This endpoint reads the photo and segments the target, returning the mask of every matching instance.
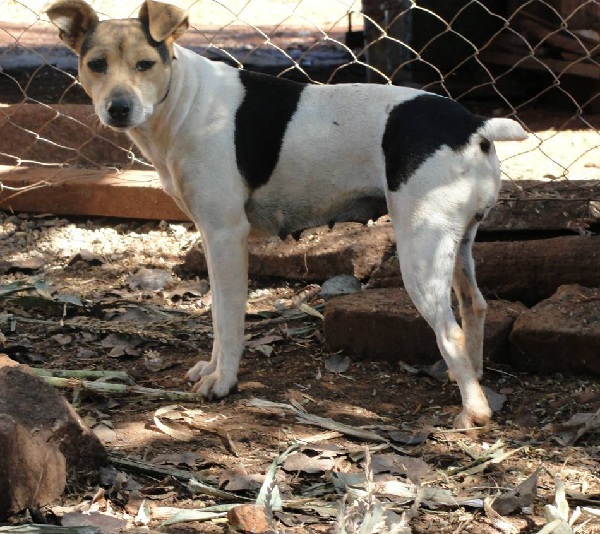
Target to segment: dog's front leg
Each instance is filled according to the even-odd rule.
[[[215,228],[212,224],[201,229],[207,262],[212,293],[212,310],[214,338],[212,356],[210,362],[200,361],[188,371],[187,376],[191,381],[197,382],[192,389],[208,399],[222,398],[234,390],[237,384],[237,374],[243,347],[245,308],[247,297],[248,263],[247,241],[249,230],[249,223],[243,214],[235,224],[228,224]]]

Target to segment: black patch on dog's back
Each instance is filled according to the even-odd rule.
[[[287,126],[295,112],[302,92],[305,85],[288,80],[241,70],[239,76],[245,90],[245,96],[235,116],[235,142],[237,167],[251,189],[255,189],[267,183],[277,164]]]
[[[473,133],[486,121],[482,118],[473,115],[459,104],[449,99],[435,95],[424,94],[402,103],[393,108],[389,115],[382,142],[385,160],[387,184],[390,191],[397,191],[420,166],[423,162],[443,146],[447,146],[456,151],[466,145]]]

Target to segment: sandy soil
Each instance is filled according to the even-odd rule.
[[[342,532],[334,517],[346,491],[338,483],[350,474],[365,474],[364,450],[369,447],[376,482],[373,496],[398,519],[405,511],[407,523],[414,533],[445,533],[538,532],[544,523],[544,506],[555,499],[555,476],[565,481],[569,505],[600,508],[599,434],[587,433],[573,446],[566,446],[558,425],[579,413],[593,413],[600,407],[600,396],[596,378],[526,375],[498,365],[487,368],[483,382],[500,402],[491,425],[471,436],[449,431],[460,402],[457,387],[422,371],[417,374],[395,362],[349,362],[349,367],[324,350],[320,320],[298,310],[299,301],[319,310],[322,302],[311,286],[271,280],[251,281],[246,354],[241,365],[239,391],[223,401],[185,403],[156,420],[156,411],[174,403],[131,394],[105,397],[78,391],[78,409],[113,453],[173,472],[173,476],[126,473],[127,484],[116,492],[93,476],[87,483],[73,481],[65,498],[42,511],[53,522],[67,514],[98,510],[131,528],[143,497],[151,506],[149,527],[154,528],[175,509],[197,509],[255,498],[271,462],[299,439],[317,440],[301,446],[278,470],[277,481],[286,504],[273,518],[277,532],[301,533]],[[182,375],[199,358],[209,358],[211,344],[209,310],[211,296],[206,282],[173,273],[184,251],[194,244],[197,235],[185,225],[0,214],[0,257],[15,264],[0,277],[0,328],[3,336],[0,350],[21,362],[49,369],[97,369],[126,371],[139,385],[168,390],[189,390]],[[388,444],[337,434],[323,435],[324,429],[301,422],[290,413],[253,407],[254,398],[301,406],[306,412],[382,435]],[[482,508],[484,498],[504,495],[539,469],[535,494],[522,488],[523,502],[500,519]],[[195,494],[175,475],[178,468],[232,493],[228,499]],[[162,526],[165,533],[226,532],[223,520]],[[391,483],[446,491],[436,497],[424,492],[419,502],[393,494]],[[8,294],[2,290],[37,281],[37,287]],[[123,325],[133,325],[137,335],[116,335]],[[584,533],[600,532],[593,520],[580,530]],[[407,445],[408,436],[417,436],[417,444]],[[585,512],[577,524],[594,517]],[[91,499],[100,486],[101,498]]]

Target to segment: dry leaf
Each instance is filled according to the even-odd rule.
[[[503,406],[507,399],[506,394],[498,393],[486,386],[482,386],[483,391],[488,401],[489,405],[493,412],[497,412],[502,409]]]
[[[85,513],[75,512],[71,512],[63,515],[61,523],[63,527],[72,527],[83,526],[98,527],[103,534],[116,534],[126,527],[127,521],[110,515],[97,512]]]
[[[324,472],[332,470],[336,463],[335,459],[329,458],[315,457],[311,457],[301,453],[289,455],[283,465],[283,470],[290,472],[302,472],[311,474]]]
[[[164,289],[165,286],[173,281],[173,277],[170,272],[160,269],[154,269],[140,268],[134,275],[130,276],[127,282],[129,288],[133,290],[140,289],[146,291],[158,291]]]
[[[430,431],[424,431],[417,433],[412,433],[394,430],[389,432],[389,436],[392,441],[397,443],[401,443],[405,445],[417,445],[422,443],[427,440],[431,433]]]
[[[108,444],[117,441],[116,431],[103,423],[99,423],[101,424],[96,425],[92,430],[94,434],[98,437],[103,444]]]
[[[57,334],[51,337],[51,339],[52,339],[62,346],[65,346],[73,342],[73,338],[71,335],[61,334]]]
[[[537,480],[542,469],[538,468],[524,481],[515,488],[495,498],[490,506],[499,514],[505,516],[516,511],[520,511],[524,508],[532,506],[534,498],[537,494]]]
[[[423,478],[430,473],[430,468],[428,464],[420,458],[415,458],[406,456],[402,456],[392,453],[386,454],[376,454],[371,456],[371,467],[375,475],[383,472],[387,472],[393,475],[402,475],[406,476],[415,483]]]
[[[600,409],[595,413],[580,413],[573,415],[571,419],[565,423],[551,425],[551,429],[556,434],[555,439],[563,445],[568,446],[572,445],[581,437],[587,433],[597,431],[600,426]]]
[[[198,466],[204,461],[204,457],[198,453],[190,451],[183,451],[178,453],[164,453],[156,456],[151,460],[155,464],[165,464],[177,466],[194,467]]]
[[[235,468],[237,469],[226,470],[221,473],[219,477],[219,487],[228,491],[254,491],[260,489],[266,476],[256,473],[251,475],[241,468]]]
[[[343,356],[339,354],[334,354],[326,359],[324,362],[324,365],[327,370],[332,373],[343,373],[348,370],[351,362],[350,358],[347,356]]]
[[[484,509],[487,516],[491,521],[493,526],[497,529],[506,534],[517,534],[519,530],[513,525],[507,521],[494,509],[493,505],[495,502],[489,497],[484,500]]]
[[[253,349],[263,345],[269,345],[275,342],[283,340],[284,338],[283,336],[274,334],[268,334],[270,335],[261,336],[250,340],[245,343],[245,346],[250,349]]]

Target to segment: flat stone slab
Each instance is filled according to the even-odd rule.
[[[473,249],[478,285],[486,295],[497,298],[522,302],[531,305],[551,296],[560,285],[579,283],[591,287],[600,286],[600,236],[578,236],[574,235],[546,239],[519,241],[475,242]],[[403,287],[397,256],[391,256],[376,269],[368,284],[369,288],[392,287]]]
[[[276,238],[251,241],[249,249],[249,274],[254,277],[272,277],[319,282],[340,274],[353,275],[363,281],[368,279],[368,288],[404,287],[395,250],[395,242],[391,225],[383,218],[371,227],[355,224],[340,224],[331,229],[324,227],[304,232],[299,241],[289,237],[283,241]],[[531,306],[553,294],[560,285],[578,283],[593,287],[600,286],[600,236],[580,236],[572,235],[539,240],[475,242],[473,252],[479,286],[488,298],[519,301]],[[197,274],[205,274],[207,270],[205,258],[201,248],[196,247],[187,254],[182,270]]]
[[[264,239],[251,239],[249,247],[249,275],[255,277],[277,277],[291,280],[324,281],[334,276],[343,274],[352,275],[361,280],[370,276],[383,260],[393,253],[394,247],[393,231],[389,224],[379,222],[370,227],[355,223],[345,223],[336,225],[333,229],[322,227],[305,231],[298,241],[290,236],[284,240],[278,238]],[[195,273],[206,273],[207,269],[205,257],[201,248],[197,246],[188,253],[182,266],[183,270]]]
[[[420,315],[412,303],[411,299],[403,288],[387,288],[370,290],[334,299],[327,303],[325,309],[324,334],[327,348],[331,351],[341,351],[345,354],[361,359],[394,361],[401,360],[409,364],[424,364],[433,363],[441,358],[436,342],[434,332]],[[518,316],[526,310],[525,306],[517,302],[489,301],[484,342],[484,353],[487,361],[502,362],[507,361],[509,348],[508,342],[513,323]]]
[[[580,373],[600,375],[600,289],[583,287],[579,285],[566,285],[560,287],[555,294],[519,316],[515,323],[510,340],[510,362],[515,368],[539,374],[560,372],[569,374]]]
[[[28,508],[37,508],[58,499],[63,493],[66,482],[66,462],[64,457],[60,452],[56,444],[47,442],[36,436],[13,418],[5,414],[0,414],[0,521],[4,521],[11,515]],[[38,406],[39,411],[44,408]]]

